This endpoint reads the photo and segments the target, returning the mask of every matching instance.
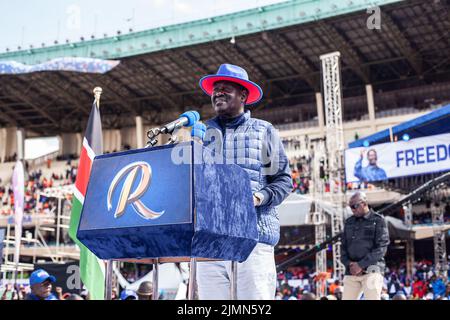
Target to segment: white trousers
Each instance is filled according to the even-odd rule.
[[[346,275],[343,280],[344,284],[343,300],[358,300],[363,292],[365,300],[380,300],[383,283],[383,275],[379,273],[370,273],[360,276],[352,276]]]
[[[274,255],[274,248],[266,244],[258,243],[246,261],[237,264],[237,300],[273,300],[275,296],[276,286],[276,271]],[[231,261],[214,261],[212,262],[197,262],[197,276],[198,294],[200,300],[230,300]]]

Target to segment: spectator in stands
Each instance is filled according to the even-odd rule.
[[[71,294],[64,300],[84,300],[80,295],[76,294]]]
[[[153,291],[152,283],[148,281],[145,281],[140,284],[140,285],[137,292],[138,298],[140,300],[151,300]]]
[[[338,279],[336,280],[331,284],[329,288],[329,292],[330,294],[334,294],[336,289],[340,287],[340,282]]]
[[[335,295],[337,300],[342,300],[343,293],[342,292],[342,287],[338,286],[340,287],[337,287],[334,291],[334,295]]]
[[[386,172],[382,168],[378,167],[377,162],[377,153],[374,149],[370,149],[367,153],[367,158],[369,163],[367,167],[362,167],[362,162],[365,152],[364,148],[361,152],[360,159],[356,162],[354,170],[354,174],[359,180],[363,182],[378,181],[386,180],[387,178]]]
[[[407,300],[406,296],[402,292],[398,292],[400,293],[395,294],[392,299],[393,300]]]
[[[18,300],[24,300],[26,298],[27,292],[27,291],[24,285],[23,284],[19,284],[21,285],[18,285]]]
[[[412,285],[413,297],[416,298],[422,299],[425,293],[426,289],[426,284],[417,276],[416,277],[415,275],[414,280]]]
[[[450,283],[447,283],[446,287],[446,291],[444,295],[444,297],[448,300],[450,300]]]
[[[56,277],[49,275],[44,269],[38,269],[33,272],[30,277],[29,281],[31,289],[31,293],[26,297],[26,300],[58,300],[56,296],[51,292],[52,288],[52,284],[56,281]]]
[[[0,300],[18,300],[18,295],[16,291],[10,283],[6,284],[5,289],[3,292],[2,296],[1,296]],[[9,293],[11,293],[10,296],[10,298],[8,298]]]
[[[436,299],[445,295],[446,289],[445,283],[444,282],[441,277],[436,277],[434,274],[431,279],[431,283],[432,289],[434,295],[434,299]]]
[[[122,291],[120,296],[120,300],[138,300],[138,298],[137,293],[132,290],[126,289]]]
[[[401,291],[401,283],[397,277],[397,275],[396,274],[392,274],[389,281],[387,286],[388,288],[388,293],[391,299],[400,291]]]
[[[404,286],[402,283],[402,290],[404,293],[408,298],[412,296],[412,287],[411,283],[409,279],[405,279]]]
[[[304,291],[302,295],[301,301],[302,300],[317,300],[316,295],[314,293],[310,292]]]
[[[354,215],[345,221],[344,229],[342,237],[341,254],[341,260],[346,269],[346,274],[344,278],[344,291],[343,300],[356,300],[363,291],[365,299],[370,300],[379,300],[382,288],[385,264],[384,257],[386,253],[389,242],[389,236],[387,226],[383,216],[369,208],[366,195],[359,191],[352,195],[349,201],[349,205]]]
[[[262,90],[258,85],[248,80],[247,72],[242,67],[226,64],[222,64],[216,75],[204,76],[200,81],[200,86],[211,98],[211,102],[216,114],[215,118],[206,121],[207,131],[205,137],[205,147],[210,147],[224,156],[227,163],[233,163],[239,165],[249,173],[252,189],[254,205],[257,213],[259,242],[246,261],[238,264],[238,299],[249,299],[253,300],[268,299],[274,299],[276,288],[276,272],[274,256],[274,247],[279,240],[280,230],[280,225],[277,213],[277,208],[292,190],[292,183],[288,160],[281,142],[274,127],[268,122],[250,117],[250,112],[244,110],[245,105],[254,103],[262,99]],[[197,276],[199,299],[229,299],[230,289],[229,262],[202,262],[198,264]],[[243,162],[235,154],[241,154],[241,149],[246,156]]]
[[[389,295],[386,293],[382,293],[380,299],[381,300],[389,300]]]

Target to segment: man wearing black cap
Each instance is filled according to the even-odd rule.
[[[363,291],[365,300],[380,300],[383,282],[383,276],[385,265],[384,257],[386,253],[389,242],[389,236],[387,226],[383,216],[375,212],[369,208],[366,195],[362,192],[357,192],[350,197],[349,205],[353,213],[345,222],[342,238],[341,253],[341,260],[346,268],[346,273],[344,279],[343,300],[357,300]]]
[[[278,242],[280,234],[280,225],[276,208],[288,195],[292,189],[292,182],[288,160],[281,142],[274,127],[268,122],[251,117],[250,111],[244,111],[245,106],[257,103],[262,97],[262,90],[257,84],[249,80],[247,73],[243,68],[229,64],[222,64],[216,74],[203,77],[200,81],[200,86],[205,93],[211,96],[211,102],[216,114],[215,118],[206,121],[207,130],[205,136],[204,145],[223,155],[225,162],[239,165],[249,174],[257,216],[257,225],[259,241],[247,260],[237,265],[237,299],[262,300],[274,299],[276,287],[276,272],[274,256],[274,247]],[[197,278],[199,299],[230,299],[230,282],[231,262],[218,261],[220,262],[198,262]]]
[[[52,288],[52,284],[56,281],[56,277],[49,275],[44,269],[39,269],[34,271],[31,275],[29,280],[31,291],[31,293],[27,296],[25,300],[58,300],[56,296],[51,292]]]

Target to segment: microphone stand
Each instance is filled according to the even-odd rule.
[[[157,137],[161,134],[161,132],[159,128],[154,128],[147,131],[147,136],[149,140],[147,143],[146,148],[152,147],[156,145],[158,141],[156,138]]]
[[[147,143],[146,148],[153,147],[157,144],[158,140],[156,138],[162,134],[163,134],[160,129],[161,128],[153,128],[147,131],[147,136],[149,140]],[[178,143],[178,138],[177,134],[179,130],[179,128],[177,128],[167,135],[170,135],[168,142],[165,145],[173,144]]]

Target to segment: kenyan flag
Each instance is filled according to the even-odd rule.
[[[99,259],[86,247],[78,240],[76,236],[87,187],[90,175],[93,160],[95,156],[103,153],[102,138],[102,128],[99,108],[94,100],[83,142],[82,149],[80,155],[79,163],[75,185],[75,190],[72,204],[72,208],[69,232],[70,237],[76,242],[80,249],[80,272],[81,280],[88,289],[91,300],[104,300],[105,272],[105,265],[103,261]]]

